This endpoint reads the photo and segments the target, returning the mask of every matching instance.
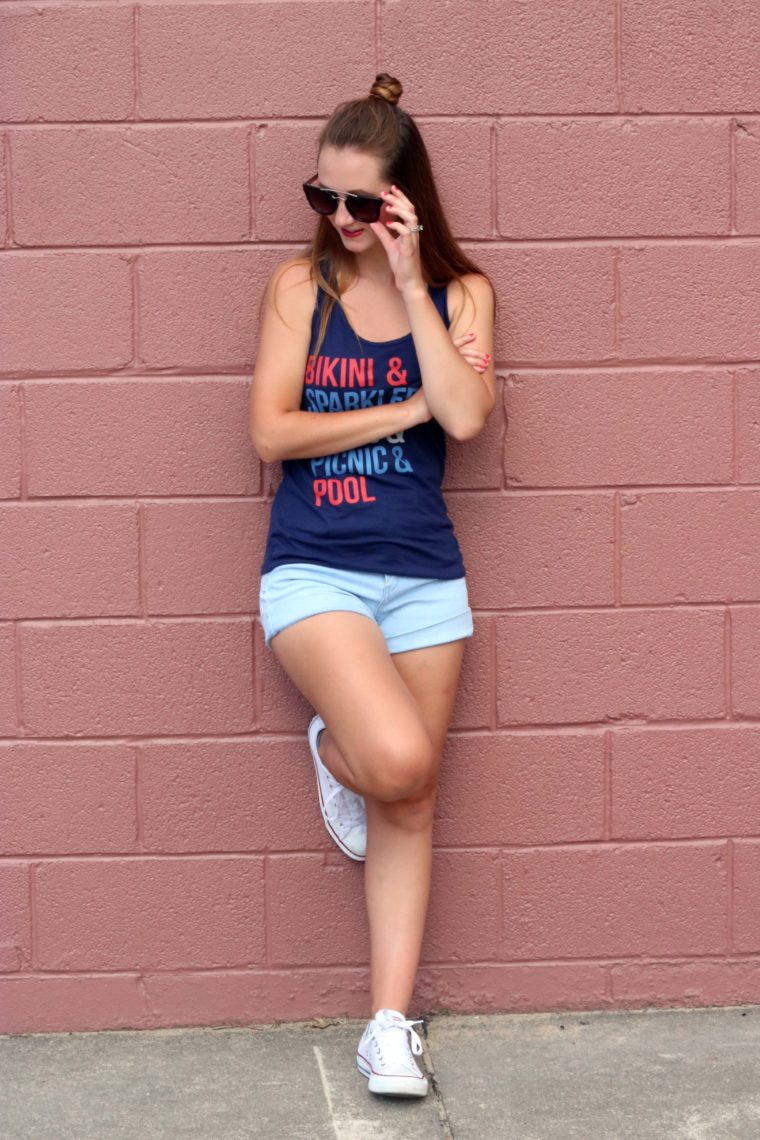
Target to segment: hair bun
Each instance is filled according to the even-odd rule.
[[[403,91],[403,87],[399,80],[386,73],[380,73],[376,75],[375,81],[370,90],[369,96],[386,100],[390,104],[397,105]]]

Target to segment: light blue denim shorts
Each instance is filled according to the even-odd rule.
[[[474,629],[465,576],[455,579],[436,579],[339,569],[308,562],[280,564],[261,577],[260,612],[267,648],[274,636],[288,626],[306,617],[329,611],[346,610],[368,616],[379,625],[391,654],[430,646],[471,636]]]

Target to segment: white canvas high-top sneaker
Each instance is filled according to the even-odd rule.
[[[318,751],[319,734],[326,727],[323,719],[317,714],[311,720],[308,731],[308,738],[317,778],[320,805],[325,826],[332,839],[347,856],[358,861],[364,861],[366,854],[366,812],[363,798],[341,784],[323,763]]]
[[[358,1070],[368,1078],[369,1092],[410,1096],[425,1096],[428,1091],[428,1080],[416,1063],[413,1055],[421,1055],[423,1051],[421,1039],[412,1026],[423,1022],[406,1019],[398,1010],[380,1009],[368,1023],[358,1045],[356,1060]]]

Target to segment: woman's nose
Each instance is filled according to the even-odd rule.
[[[336,224],[343,227],[350,228],[353,220],[348,210],[347,210],[345,201],[341,200],[336,211]]]

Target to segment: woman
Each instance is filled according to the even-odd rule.
[[[424,142],[412,118],[396,105],[403,88],[392,76],[380,74],[367,97],[339,105],[319,135],[317,174],[303,186],[309,204],[321,216],[311,246],[275,269],[262,300],[260,348],[251,387],[250,435],[263,461],[283,460],[283,478],[273,502],[261,580],[260,609],[266,644],[316,712],[308,731],[324,821],[331,837],[350,858],[365,861],[365,891],[371,943],[371,1016],[357,1049],[357,1065],[374,1093],[425,1095],[429,1084],[414,1059],[423,1049],[408,1013],[421,947],[430,883],[434,805],[441,756],[454,704],[465,641],[473,631],[462,557],[440,490],[447,434],[468,441],[481,430],[496,400],[492,353],[494,299],[489,280],[456,244],[443,214]]]

